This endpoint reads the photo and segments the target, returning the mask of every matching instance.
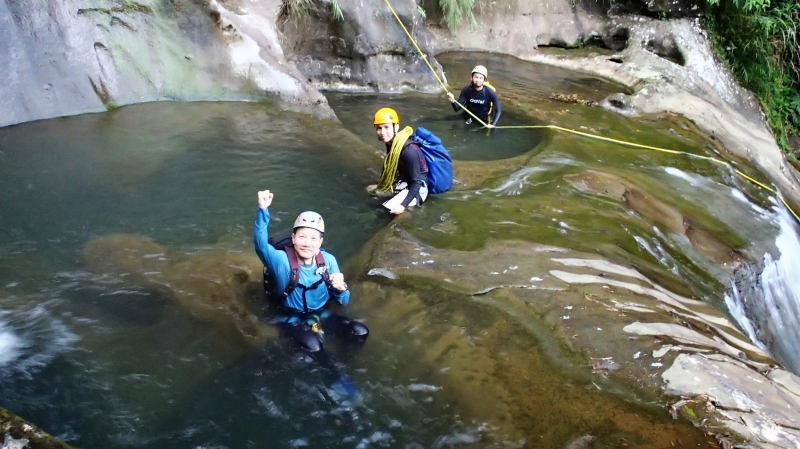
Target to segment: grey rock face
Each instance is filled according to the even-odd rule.
[[[309,81],[322,88],[387,90],[394,91],[403,89],[426,90],[437,89],[438,83],[430,77],[427,66],[414,49],[402,28],[383,1],[339,0],[343,18],[338,19],[334,16],[330,3],[322,1],[315,2],[305,18],[293,17],[283,17],[278,23],[281,31],[287,40],[286,50],[292,61]],[[411,0],[392,1],[394,9],[425,55],[430,55],[427,35],[423,27],[415,2]],[[429,60],[436,71],[441,74],[441,68],[431,55]]]
[[[48,0],[19,1],[6,0],[0,3],[0,65],[5,69],[0,89],[0,126],[56,116],[104,110],[118,105],[157,100],[188,100],[255,99],[268,95],[296,108],[319,109],[323,115],[331,115],[322,96],[307,89],[298,72],[286,64],[272,23],[278,0],[263,2],[249,11],[236,11],[215,0],[208,2],[186,0],[127,2],[100,0],[89,3],[77,0],[56,1]],[[265,31],[252,24],[259,22],[271,24]]]

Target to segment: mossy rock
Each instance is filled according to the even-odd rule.
[[[2,430],[2,439],[4,447],[12,441],[21,446],[10,446],[13,447],[21,447],[27,449],[69,449],[71,447],[39,429],[21,418],[4,409],[0,409],[0,430]]]

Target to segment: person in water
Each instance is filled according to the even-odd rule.
[[[471,75],[471,81],[469,85],[463,88],[458,99],[458,103],[462,105],[469,111],[487,124],[486,128],[495,128],[501,116],[501,107],[499,99],[494,89],[485,82],[488,75],[487,69],[483,65],[479,65],[473,68]],[[457,105],[454,95],[450,92],[447,92],[447,97],[452,104],[454,111],[461,111],[461,107]],[[471,124],[473,119],[468,113],[462,112],[467,124]]]
[[[427,178],[428,168],[420,147],[410,138],[413,134],[413,129],[409,126],[400,131],[399,117],[395,110],[388,108],[381,108],[374,114],[374,126],[378,140],[385,144],[387,153],[384,162],[382,173],[378,184],[372,185],[366,189],[370,192],[387,193],[394,196],[382,204],[394,215],[403,213],[408,207],[421,205],[426,199],[428,195]]]
[[[328,306],[332,299],[344,307],[350,301],[350,292],[334,256],[321,249],[325,230],[324,221],[319,214],[309,211],[301,213],[294,222],[290,244],[287,240],[283,249],[278,249],[269,241],[268,228],[270,217],[269,207],[274,195],[268,190],[258,192],[258,204],[254,232],[255,251],[265,268],[265,288],[271,281],[275,287],[266,294],[273,296],[272,301],[278,303],[272,322],[278,325],[284,335],[296,341],[301,348],[326,365],[332,367],[323,351],[323,334],[330,333],[363,342],[367,338],[369,331],[365,325],[333,312]],[[293,271],[296,275],[293,283]]]

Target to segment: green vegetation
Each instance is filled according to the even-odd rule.
[[[151,14],[153,13],[152,9],[148,6],[135,2],[130,2],[124,1],[121,5],[110,8],[84,8],[77,11],[78,15],[94,12],[100,12],[106,14],[129,12],[137,12]]]
[[[761,102],[769,124],[779,144],[786,152],[791,154],[792,141],[800,135],[800,3],[795,0],[706,0],[703,21],[716,50],[743,86],[754,92]]]
[[[439,0],[438,5],[443,14],[443,19],[448,28],[453,29],[455,28],[465,19],[469,20],[473,27],[477,27],[477,22],[472,11],[476,0]]]
[[[279,16],[286,20],[291,19],[297,21],[306,21],[314,13],[318,13],[320,9],[318,0],[283,0],[280,7]],[[337,0],[330,0],[330,10],[336,20],[343,20],[344,18],[341,8]]]

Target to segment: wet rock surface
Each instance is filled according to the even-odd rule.
[[[147,237],[129,234],[115,234],[96,238],[88,243],[83,251],[83,260],[89,268],[98,272],[110,273],[156,291],[163,297],[170,298],[183,306],[193,315],[221,329],[235,328],[252,344],[263,343],[264,339],[276,337],[275,329],[262,321],[263,311],[262,265],[254,254],[238,254],[223,250],[202,252],[191,255],[178,255]]]
[[[702,397],[706,400],[704,418],[708,422],[707,427],[721,431],[729,429],[758,447],[797,447],[800,443],[800,415],[796,412],[800,406],[800,397],[797,393],[798,377],[781,369],[770,370],[766,375],[756,372],[750,367],[735,359],[720,355],[680,354],[669,370],[661,375],[667,383],[667,391],[672,394]],[[786,383],[777,382],[777,378]]]
[[[44,432],[38,428],[6,410],[0,408],[0,439],[0,447],[7,449],[70,449],[71,447]]]
[[[342,15],[341,19],[335,16],[329,2],[310,2],[307,17],[287,17],[279,23],[279,28],[285,39],[285,47],[289,59],[315,87],[327,89],[396,91],[405,89],[422,90],[437,90],[438,85],[428,72],[428,68],[418,56],[392,14],[379,2],[381,9],[376,8],[375,4],[352,0],[339,0],[338,4]],[[415,2],[410,0],[393,1],[395,10],[424,53],[430,54],[427,42],[428,38]],[[441,67],[431,55],[429,61],[437,71],[441,72]]]
[[[382,285],[403,289],[421,279],[462,296],[462,301],[475,301],[496,309],[513,321],[523,323],[538,315],[553,327],[556,341],[589,359],[583,367],[566,368],[568,358],[545,350],[552,363],[560,364],[562,370],[573,370],[590,379],[598,389],[632,389],[645,397],[658,397],[662,386],[655,376],[662,376],[667,383],[666,392],[677,396],[709,398],[701,406],[682,411],[683,415],[700,425],[699,414],[704,418],[702,427],[726,445],[746,440],[759,447],[794,447],[797,441],[796,409],[799,405],[800,378],[784,370],[776,368],[769,354],[754,345],[728,320],[702,302],[677,295],[655,284],[637,271],[602,259],[561,248],[518,242],[490,242],[480,250],[466,252],[433,248],[416,240],[399,227],[378,237],[369,263],[394,274],[397,278],[383,278]],[[528,323],[526,330],[546,341],[546,335]]]
[[[87,5],[80,2],[4,2],[0,7],[0,53],[4,67],[12,68],[0,89],[0,126],[64,115],[101,111],[125,104],[162,100],[251,100],[268,97],[288,108],[332,117],[324,98],[315,89],[309,89],[300,73],[286,62],[274,27],[261,25],[274,23],[278,0],[251,4],[245,11],[232,2],[214,0],[204,3],[182,0],[167,2],[118,2],[104,0]]]

